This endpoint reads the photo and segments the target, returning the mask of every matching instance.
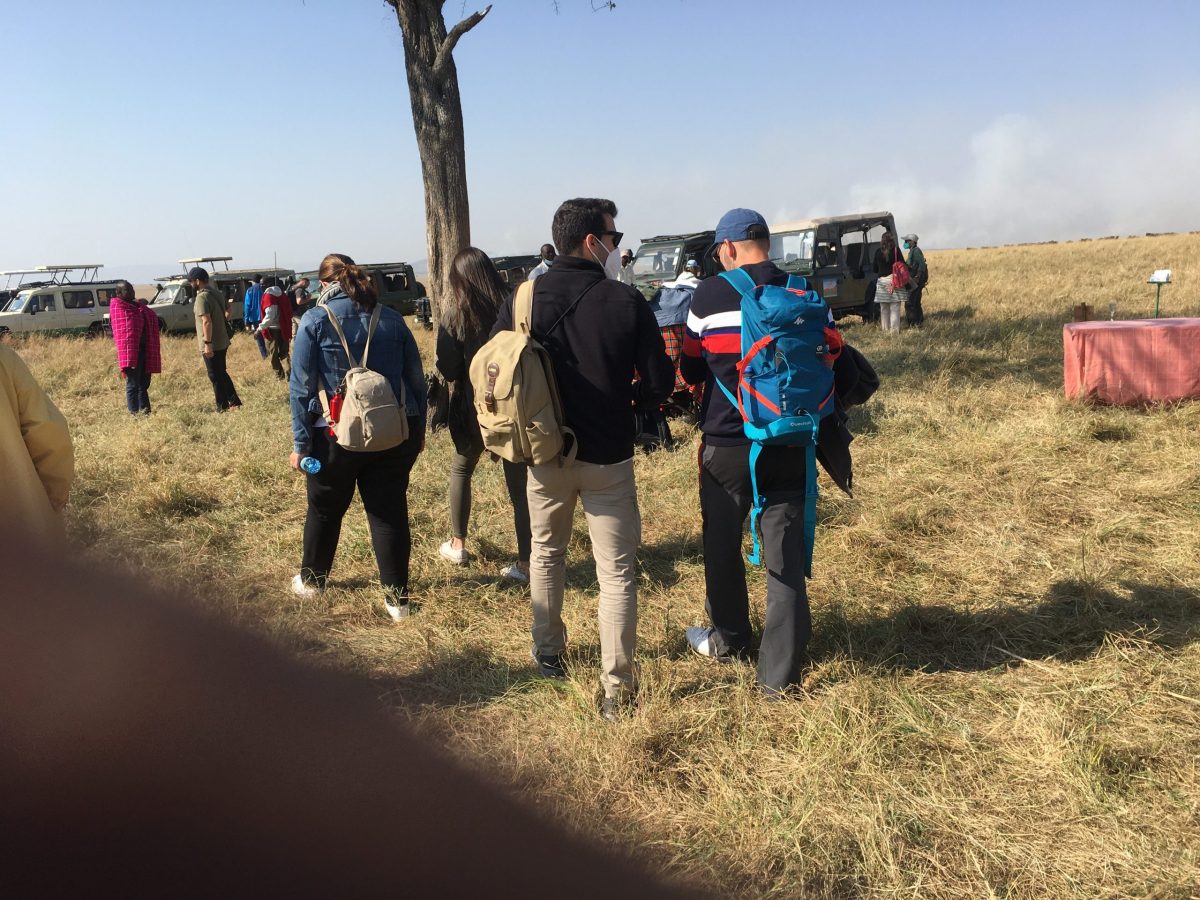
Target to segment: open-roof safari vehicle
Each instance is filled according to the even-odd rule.
[[[695,259],[701,267],[700,277],[704,278],[717,273],[721,270],[709,253],[715,237],[715,232],[710,230],[685,234],[663,235],[643,239],[632,261],[634,285],[649,296],[664,282],[674,280],[681,275],[688,260]]]
[[[193,267],[198,266],[209,270],[210,284],[225,295],[230,321],[236,325],[242,323],[244,316],[243,303],[246,289],[255,276],[262,275],[269,279],[276,276],[283,287],[293,274],[293,270],[284,268],[230,269],[228,265],[233,258],[226,256],[212,256],[178,260],[183,270],[182,274],[157,277],[158,289],[149,304],[159,319],[161,329],[165,332],[194,332],[195,326],[193,308],[194,294],[185,274]]]
[[[492,261],[503,282],[510,287],[515,287],[528,278],[529,272],[540,264],[541,260],[540,254],[529,254],[494,257]]]
[[[811,285],[826,301],[836,318],[849,314],[857,314],[868,320],[875,318],[873,257],[885,230],[896,236],[896,226],[891,212],[882,211],[771,224],[771,259],[785,271],[807,277]]]
[[[426,288],[417,280],[412,266],[404,262],[359,264],[362,269],[369,274],[372,279],[380,301],[384,306],[394,309],[406,317],[418,313],[418,302],[426,297]],[[309,278],[309,288],[314,302],[320,290],[317,270],[299,272],[296,279]]]
[[[0,333],[71,333],[97,335],[102,332],[105,315],[119,279],[99,280],[98,274],[101,264],[44,265],[15,274],[40,276],[41,280],[29,283],[22,281],[0,315]]]

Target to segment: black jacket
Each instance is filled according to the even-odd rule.
[[[447,426],[458,454],[469,457],[477,456],[483,452],[483,442],[473,401],[473,391],[469,376],[469,368],[474,355],[486,340],[487,331],[480,335],[471,335],[464,341],[439,324],[436,340],[436,367],[446,381],[449,392],[447,415]]]
[[[601,266],[594,262],[560,254],[551,268],[534,282],[532,336],[545,347],[553,363],[563,403],[566,424],[574,430],[578,441],[578,460],[596,464],[614,464],[634,456],[634,404],[656,406],[666,400],[673,388],[675,374],[653,315],[643,296],[636,289],[606,277]],[[491,334],[512,328],[512,298],[502,308]],[[633,381],[635,370],[642,376],[635,386]]]

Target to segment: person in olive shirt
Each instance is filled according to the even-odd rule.
[[[906,307],[906,319],[908,327],[920,327],[923,323],[924,318],[921,304],[923,289],[928,280],[928,269],[924,254],[918,246],[918,235],[910,233],[903,236],[903,247],[908,252],[907,265],[915,286],[910,291]]]
[[[226,370],[226,357],[230,341],[226,321],[226,303],[222,293],[210,286],[208,272],[200,267],[193,267],[187,275],[196,295],[194,306],[196,330],[208,377],[213,386],[217,410],[222,413],[232,407],[240,407],[242,403]]]

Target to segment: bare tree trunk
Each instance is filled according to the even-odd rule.
[[[396,11],[402,35],[413,120],[424,180],[428,262],[432,302],[435,308],[450,297],[449,268],[454,256],[471,242],[462,110],[453,49],[460,37],[480,22],[490,10],[491,6],[464,19],[448,32],[442,14],[443,0],[386,0]]]

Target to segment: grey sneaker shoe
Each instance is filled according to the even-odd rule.
[[[539,673],[542,677],[559,679],[567,677],[562,654],[538,654],[535,648],[531,648],[531,656],[538,667]]]
[[[687,628],[685,632],[687,641],[691,649],[699,655],[722,662],[731,662],[734,658],[732,654],[718,652],[715,643],[715,629],[711,627],[692,626]]]
[[[609,722],[619,722],[632,716],[634,708],[633,700],[631,696],[615,697],[605,696],[602,701],[600,712],[601,718]]]

